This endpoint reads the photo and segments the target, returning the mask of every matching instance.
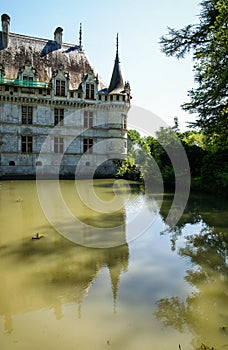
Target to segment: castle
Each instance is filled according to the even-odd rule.
[[[42,176],[49,176],[56,175],[68,178],[76,176],[82,177],[91,176],[103,177],[115,175],[119,164],[127,155],[127,113],[130,107],[131,92],[129,83],[123,81],[120,67],[118,41],[117,35],[116,54],[110,85],[106,86],[87,58],[82,45],[82,29],[80,24],[78,45],[62,43],[63,29],[59,26],[54,33],[54,38],[50,40],[18,34],[10,33],[10,17],[4,13],[1,17],[2,23],[2,30],[0,34],[0,178],[34,178],[38,174]]]

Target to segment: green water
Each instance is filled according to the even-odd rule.
[[[86,181],[80,181],[80,196],[75,190],[75,181],[60,181],[61,195],[71,216],[70,220],[54,196],[52,181],[43,182],[38,195],[36,181],[8,181],[0,182],[0,348],[4,350],[38,350],[42,349],[69,350],[78,349],[152,350],[178,350],[180,344],[182,350],[199,349],[202,343],[216,349],[228,349],[228,286],[227,279],[228,261],[227,254],[228,232],[228,202],[219,198],[192,194],[181,219],[172,225],[164,224],[173,199],[172,194],[161,195],[143,194],[136,185],[119,182],[113,186],[113,180],[95,180],[92,193],[90,184]],[[43,239],[31,240],[36,233],[42,235]]]

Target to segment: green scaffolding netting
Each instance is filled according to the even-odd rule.
[[[49,83],[45,82],[35,81],[21,80],[17,79],[1,78],[0,79],[0,84],[5,84],[17,86],[28,87],[34,87],[45,88],[49,87]]]

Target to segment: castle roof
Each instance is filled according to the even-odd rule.
[[[47,39],[12,33],[10,31],[10,18],[6,13],[1,16],[2,22],[2,30],[0,33],[0,78],[13,82],[19,79],[19,74],[26,65],[31,66],[36,76],[36,82],[40,84],[47,85],[52,80],[53,74],[61,68],[69,79],[69,86],[70,90],[80,90],[83,81],[88,72],[92,72],[98,85],[98,90],[100,94],[130,94],[130,89],[124,85],[120,67],[118,47],[118,33],[116,41],[116,54],[114,66],[111,79],[109,86],[105,84],[89,61],[82,47],[82,28],[80,23],[79,38],[79,45],[64,43],[62,42],[63,30],[60,26],[55,29],[53,40]]]
[[[25,63],[30,63],[37,73],[38,82],[49,82],[51,79],[53,71],[55,71],[61,66],[70,76],[70,89],[77,89],[82,80],[85,73],[92,70],[96,74],[97,74],[80,45],[69,44],[65,43],[60,44],[55,40],[50,40],[29,36],[11,33],[9,33],[9,43],[6,49],[2,47],[2,36],[0,31],[0,61],[4,68],[5,77],[11,79],[17,79],[18,75],[19,69],[25,65]],[[105,88],[105,84],[99,76],[99,88],[101,89]],[[54,34],[61,34],[60,27],[58,27]]]

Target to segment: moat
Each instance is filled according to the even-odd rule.
[[[191,194],[183,214],[178,222],[171,225],[164,224],[174,197],[172,193],[158,194],[145,194],[138,184],[109,180],[94,180],[92,193],[87,180],[80,182],[80,196],[75,189],[75,181],[60,180],[60,191],[72,217],[78,217],[74,225],[67,222],[60,205],[50,193],[54,181],[44,181],[37,191],[36,181],[0,181],[0,274],[1,278],[0,299],[0,343],[3,350],[77,349],[152,350],[177,350],[180,343],[181,350],[193,350],[200,347],[202,343],[217,350],[228,349],[227,273],[228,269],[227,247],[228,243],[228,204],[226,200],[200,194]],[[46,190],[47,201],[41,205],[39,199]],[[53,212],[60,218],[51,226]],[[31,239],[38,233],[42,239]],[[48,219],[44,213],[49,208]],[[109,210],[113,204],[116,210]],[[97,207],[96,200],[100,203]]]

